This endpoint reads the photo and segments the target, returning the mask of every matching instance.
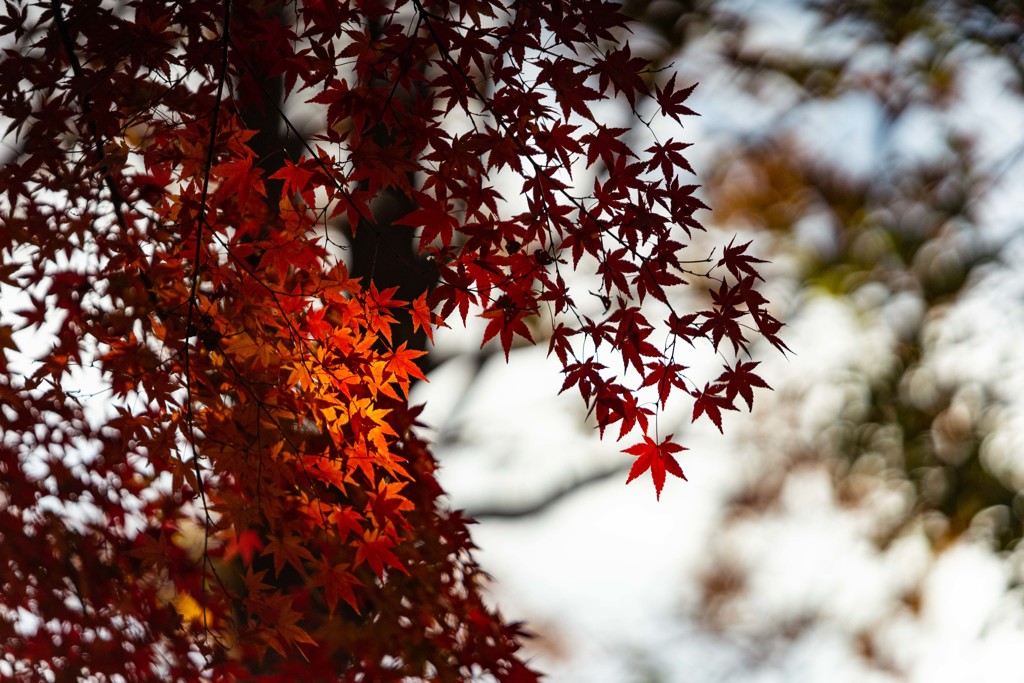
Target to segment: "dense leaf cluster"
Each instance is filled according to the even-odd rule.
[[[298,2],[136,0],[120,4],[7,1],[0,30],[9,45],[0,68],[0,97],[15,155],[0,170],[3,191],[0,284],[22,297],[15,324],[0,327],[0,538],[0,668],[20,679],[44,674],[177,680],[270,674],[381,681],[406,678],[533,680],[536,676],[516,655],[520,633],[483,602],[465,519],[441,505],[432,456],[416,435],[407,393],[423,353],[393,333],[400,324],[428,333],[455,313],[484,319],[483,343],[497,337],[505,351],[548,325],[551,348],[600,425],[644,432],[632,478],[651,468],[659,495],[666,471],[681,476],[674,443],[656,445],[649,417],[674,394],[685,395],[721,429],[721,412],[764,385],[748,361],[732,364],[701,389],[688,379],[675,346],[705,340],[724,353],[744,351],[751,328],[781,348],[776,321],[755,289],[757,260],[731,243],[719,259],[684,260],[685,239],[700,228],[683,143],[670,138],[638,150],[596,113],[602,101],[623,101],[652,132],[654,119],[680,120],[689,90],[657,75],[623,43],[625,19],[607,2],[305,0]],[[415,227],[418,250],[437,269],[438,286],[410,301],[351,273],[344,248],[362,231],[394,230]],[[708,309],[682,312],[672,292],[695,279],[711,282]],[[597,312],[586,312],[568,274],[575,269],[598,277]],[[391,226],[377,220],[377,204],[398,193],[414,207]],[[309,136],[284,111],[297,102],[320,119]],[[101,409],[86,391],[68,387],[97,372]],[[265,138],[283,133],[299,151],[266,150]],[[374,258],[410,260],[384,249]],[[662,305],[654,318],[644,300]]]

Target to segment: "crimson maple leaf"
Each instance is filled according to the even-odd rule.
[[[603,59],[595,66],[599,76],[599,86],[602,91],[607,90],[609,83],[617,93],[624,93],[631,107],[635,107],[637,94],[642,94],[647,92],[642,76],[648,65],[647,61],[642,58],[632,56],[630,48],[627,43],[622,49],[608,52]]]
[[[650,469],[656,492],[656,496],[660,501],[660,494],[664,486],[667,472],[684,480],[687,480],[680,466],[672,454],[688,449],[670,440],[675,436],[671,434],[659,444],[645,434],[644,441],[621,451],[638,457],[631,468],[626,484],[629,483]]]
[[[499,298],[495,305],[480,315],[490,321],[483,336],[481,348],[493,337],[499,336],[506,359],[508,361],[514,335],[518,334],[529,342],[534,343],[531,333],[524,320],[532,311],[515,307],[507,298]]]
[[[254,191],[262,197],[266,197],[266,191],[261,177],[262,173],[261,168],[253,166],[253,161],[251,157],[230,160],[212,168],[212,172],[221,176],[219,191],[223,196],[234,196],[237,200],[240,209],[244,209],[247,205],[250,193]]]
[[[713,384],[707,383],[703,391],[694,391],[695,402],[691,421],[696,421],[701,414],[706,414],[722,433],[722,425],[721,410],[736,410],[732,400],[720,394],[726,388],[720,384]]]
[[[752,410],[754,387],[772,389],[762,378],[752,371],[760,362],[748,362],[738,361],[734,369],[726,365],[725,370],[719,377],[717,382],[726,384],[726,399],[732,402],[739,393],[748,405],[748,409]]]
[[[648,371],[646,378],[642,386],[657,386],[659,399],[664,410],[665,405],[673,387],[686,390],[685,378],[682,374],[688,367],[674,362],[653,361],[646,364]]]
[[[656,94],[655,98],[663,113],[681,123],[680,115],[699,115],[695,112],[682,104],[695,89],[696,84],[684,89],[677,90],[675,84],[676,75],[674,74],[664,88],[660,88],[656,87]]]
[[[314,172],[305,167],[306,163],[295,164],[287,159],[283,160],[284,165],[268,178],[272,179],[278,179],[284,182],[283,194],[292,195],[300,194],[307,189],[310,180],[313,176]]]
[[[724,265],[735,277],[742,278],[749,276],[763,281],[763,279],[752,265],[758,263],[766,263],[763,259],[756,258],[745,253],[746,249],[751,244],[750,240],[746,243],[734,246],[735,239],[734,237],[724,249],[723,254],[716,267]]]
[[[232,530],[225,545],[223,559],[229,560],[236,556],[240,556],[246,565],[251,565],[254,554],[258,551],[263,549],[264,545],[258,534],[254,531],[250,529],[238,534]]]
[[[685,169],[691,173],[696,173],[681,152],[692,145],[685,143],[681,143],[670,138],[664,144],[658,143],[646,149],[652,155],[646,164],[649,171],[659,169],[666,178],[674,176],[677,168]]]

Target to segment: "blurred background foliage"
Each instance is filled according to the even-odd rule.
[[[749,3],[708,0],[629,0],[625,8],[655,34],[652,50],[684,70],[707,94],[748,112],[749,122],[706,123],[712,149],[698,167],[711,212],[707,225],[752,236],[778,265],[778,277],[791,279],[790,317],[821,297],[842,299],[880,342],[864,362],[853,360],[826,379],[842,400],[822,402],[812,386],[777,387],[781,400],[752,432],[759,446],[749,461],[750,472],[729,498],[721,532],[716,533],[698,611],[706,626],[722,632],[739,629],[772,651],[767,641],[791,641],[828,616],[811,608],[754,626],[742,607],[753,582],[751,567],[730,554],[730,531],[784,510],[787,485],[809,471],[826,472],[837,506],[870,511],[870,538],[879,554],[908,537],[926,538],[933,559],[960,540],[981,541],[1012,562],[1024,534],[1024,473],[1012,429],[1014,388],[1005,386],[1023,357],[999,355],[1013,346],[1011,317],[1019,320],[1020,296],[1005,284],[1017,265],[1024,142],[1024,107],[1024,11],[1018,2],[840,0]],[[897,657],[883,645],[880,624],[853,633],[861,653],[879,670],[898,672]],[[886,618],[921,611],[920,585],[909,583]],[[991,346],[993,372],[973,368],[963,344],[985,355],[984,345],[1001,334],[1011,341]],[[995,300],[1006,318],[970,314],[979,299]],[[816,412],[813,429],[801,429],[806,411]],[[1007,589],[1020,585],[1020,575],[1011,575]]]

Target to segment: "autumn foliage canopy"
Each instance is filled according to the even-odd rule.
[[[671,400],[691,400],[694,420],[752,403],[752,388],[766,386],[742,356],[752,332],[782,348],[778,324],[755,288],[758,261],[736,242],[690,259],[688,241],[701,229],[683,141],[663,134],[692,113],[685,103],[692,89],[631,53],[625,18],[604,0],[395,0],[6,1],[1,14],[0,104],[7,130],[0,182],[0,283],[12,309],[0,328],[0,675],[17,679],[182,680],[250,678],[309,680],[535,680],[536,674],[517,656],[521,631],[483,601],[465,517],[445,507],[407,395],[421,373],[422,337],[449,323],[482,318],[482,343],[495,339],[503,350],[544,338],[565,375],[563,390],[578,391],[601,431],[633,440],[631,480],[649,471],[660,496],[667,473],[682,477],[676,442],[657,435],[656,414]],[[697,386],[688,378],[683,349],[703,343],[726,363],[717,379]],[[431,284],[408,296],[374,277],[387,264],[428,271]],[[629,130],[610,126],[600,107],[629,112],[646,136],[636,145]],[[377,239],[371,257],[354,264],[355,245],[367,236]],[[683,309],[681,292],[700,284],[704,304]],[[391,233],[409,235],[412,250],[396,249]]]

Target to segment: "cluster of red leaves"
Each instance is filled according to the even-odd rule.
[[[650,468],[659,494],[666,472],[683,475],[672,454],[682,448],[647,436],[652,408],[638,402],[639,390],[653,388],[661,404],[681,392],[720,427],[720,411],[763,384],[749,363],[736,363],[703,389],[692,386],[674,355],[677,339],[745,347],[744,317],[776,346],[778,326],[754,288],[756,260],[731,244],[719,262],[733,278],[699,275],[717,283],[709,310],[680,315],[669,292],[694,276],[681,256],[700,203],[679,177],[685,145],[669,139],[638,154],[623,141],[626,131],[598,124],[594,106],[611,97],[670,119],[691,113],[673,78],[654,88],[645,63],[619,44],[625,19],[603,0],[556,2],[305,0],[294,2],[136,0],[115,11],[98,1],[6,3],[0,31],[16,41],[0,64],[0,99],[18,155],[0,170],[3,191],[0,284],[25,293],[17,325],[0,327],[0,508],[0,666],[22,678],[66,674],[194,681],[198,666],[213,678],[322,675],[337,680],[467,679],[484,672],[511,682],[537,678],[516,655],[520,631],[483,603],[465,519],[440,505],[433,458],[416,436],[407,394],[421,353],[393,340],[391,331],[402,319],[428,332],[454,313],[480,315],[505,350],[549,324],[550,346],[603,429],[618,423],[620,438],[638,426],[644,433],[631,479]],[[417,206],[401,222],[419,229],[419,249],[437,265],[441,284],[411,303],[351,277],[333,242],[339,231],[378,230],[371,205],[385,191],[402,192]],[[276,77],[326,118],[296,161],[259,158],[241,112],[276,107],[264,84]],[[565,278],[566,269],[591,270],[600,280],[598,313],[586,313]],[[67,385],[88,366],[103,375],[103,408]],[[496,186],[498,173],[520,180],[524,205],[515,212]],[[569,172],[594,178],[592,195],[574,195]],[[640,306],[647,298],[665,307],[658,331]],[[598,358],[599,350],[618,358],[624,372],[611,372]],[[44,350],[24,330],[54,339]]]

